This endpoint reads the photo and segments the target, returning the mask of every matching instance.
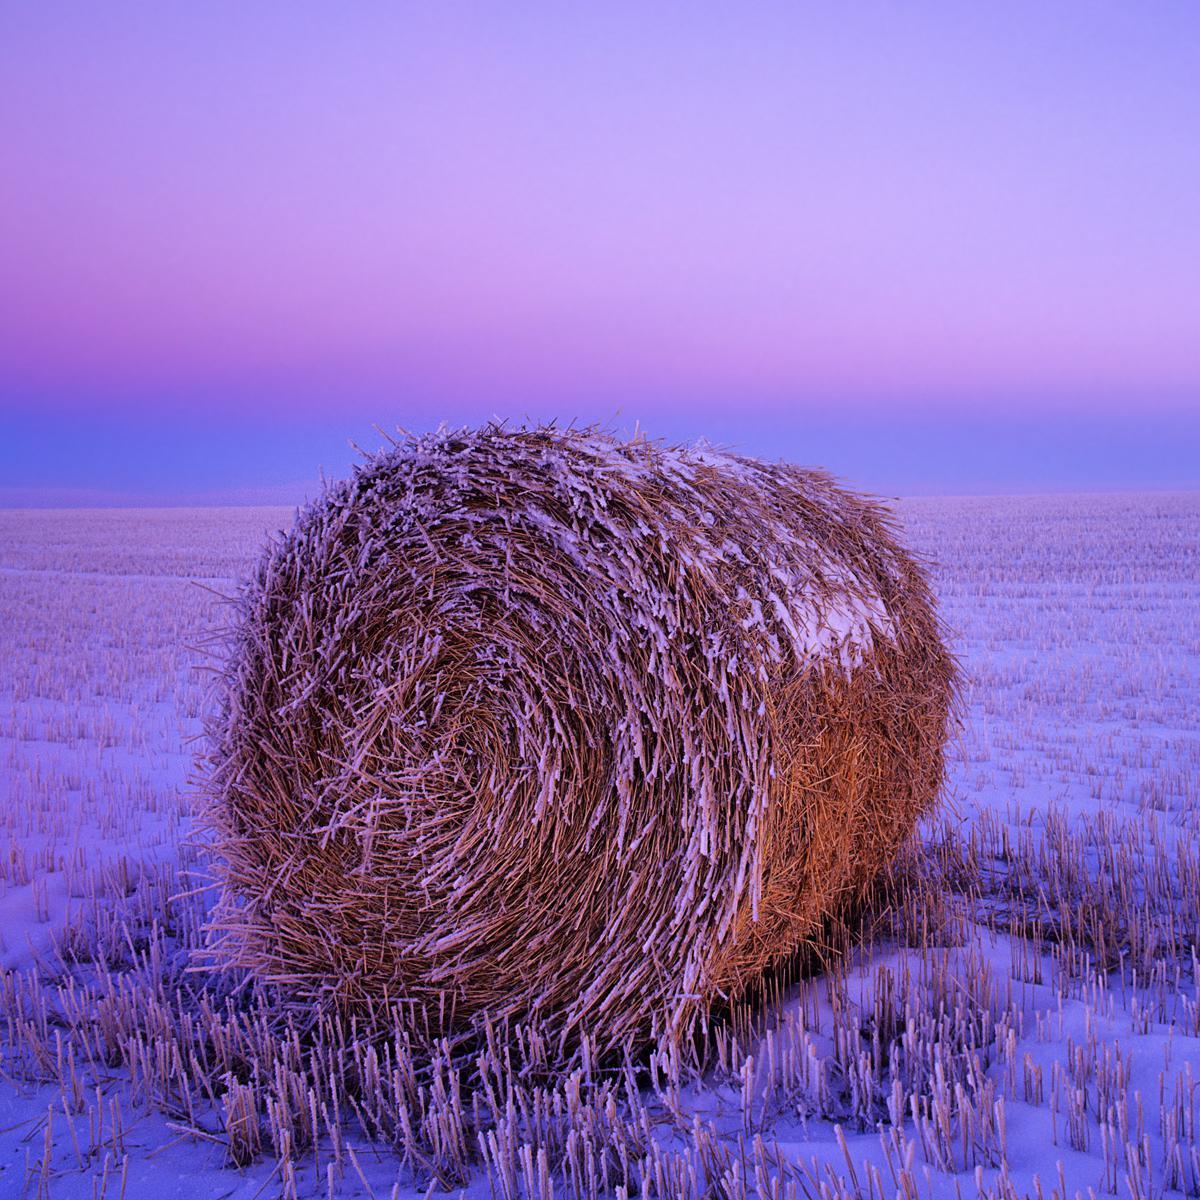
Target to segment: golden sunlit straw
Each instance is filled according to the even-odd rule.
[[[213,920],[215,953],[315,1011],[411,1013],[413,1036],[469,1033],[487,1020],[538,1024],[568,1056],[584,1036],[602,1051],[684,1036],[712,1003],[740,993],[811,938],[822,920],[861,896],[936,799],[956,678],[922,569],[898,543],[888,511],[814,471],[702,449],[614,439],[594,430],[486,428],[409,437],[329,488],[265,554],[239,600],[207,776],[224,894]]]

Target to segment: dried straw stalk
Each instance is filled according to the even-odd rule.
[[[937,797],[955,676],[923,573],[897,542],[887,511],[812,471],[699,449],[617,441],[594,431],[487,428],[410,438],[328,489],[266,553],[240,598],[220,714],[213,723],[209,781],[224,889],[214,924],[219,955],[316,1009],[375,1013],[400,1004],[418,1034],[459,1034],[489,1020],[539,1023],[567,1053],[586,1035],[601,1050],[682,1036],[714,1000],[734,995],[809,939],[823,918],[863,892]]]

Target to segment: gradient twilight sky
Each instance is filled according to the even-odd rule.
[[[820,463],[869,487],[921,492],[1200,486],[1200,4],[1165,2],[659,4],[261,3],[12,3],[0,10],[0,502],[293,498],[322,467],[341,472],[352,457],[346,439],[376,444],[371,425],[419,427],[499,416],[602,420],[675,438],[705,434],[758,453]]]

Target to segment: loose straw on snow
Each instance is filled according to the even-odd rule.
[[[586,1032],[600,1048],[628,1047],[649,1036],[678,1036],[715,998],[732,996],[809,938],[822,918],[857,896],[890,859],[939,790],[954,675],[923,574],[898,544],[886,510],[810,469],[553,427],[514,431],[492,426],[410,438],[328,489],[267,552],[242,594],[208,774],[225,892],[215,920],[221,955],[304,1003],[359,1012],[400,1004],[417,1029],[454,1034],[490,1019],[539,1022],[569,1048]]]

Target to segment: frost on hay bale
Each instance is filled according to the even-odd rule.
[[[301,513],[294,528],[270,546],[241,596],[208,771],[224,894],[215,919],[220,956],[305,1003],[355,1013],[402,1005],[417,1031],[452,1034],[492,1021],[536,1022],[568,1049],[585,1033],[601,1049],[683,1034],[714,999],[733,995],[810,938],[822,918],[863,892],[937,796],[955,676],[922,571],[897,543],[886,511],[813,471],[726,454],[551,428],[511,431],[495,426],[412,438],[369,460]]]

